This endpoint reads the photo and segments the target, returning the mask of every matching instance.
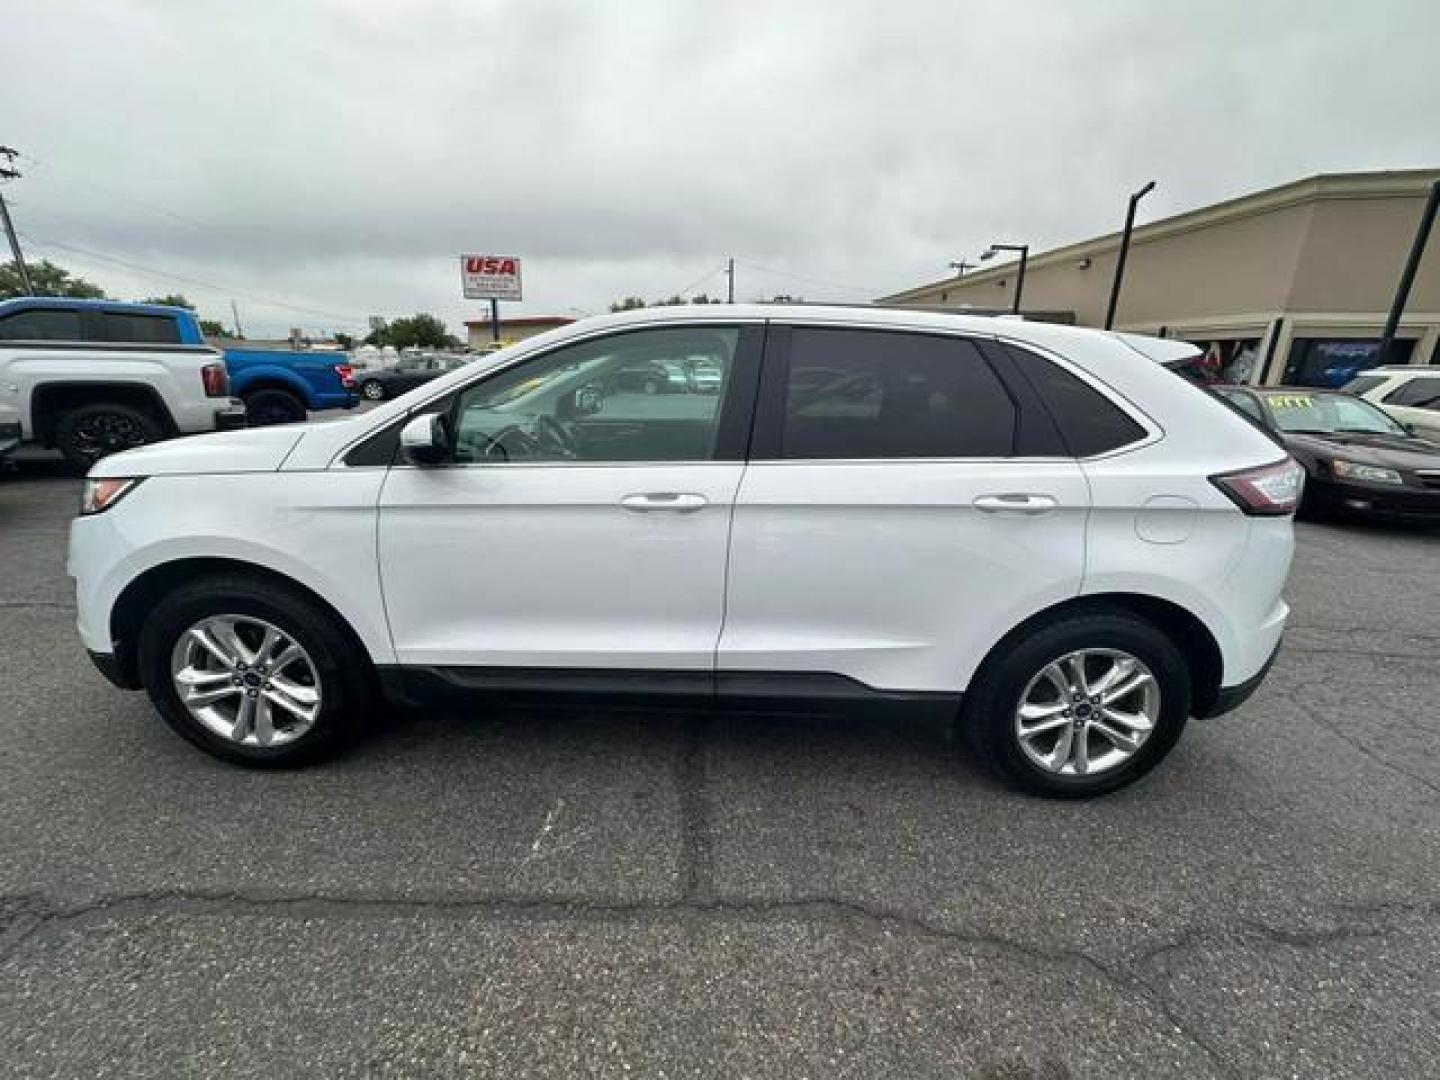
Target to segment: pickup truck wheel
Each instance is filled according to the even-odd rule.
[[[360,391],[363,397],[369,400],[376,401],[383,400],[385,396],[385,389],[383,384],[379,380],[373,379],[367,379],[361,385]]]
[[[60,417],[54,429],[55,444],[69,463],[79,469],[87,470],[106,455],[158,441],[164,437],[163,430],[155,418],[135,408],[117,403],[98,402],[73,409]]]
[[[145,620],[138,641],[139,675],[156,709],[176,732],[216,757],[252,767],[291,767],[327,757],[366,726],[374,698],[373,673],[333,615],[299,592],[247,575],[227,574],[194,578],[170,592]]]
[[[305,403],[288,391],[277,389],[261,389],[242,396],[247,408],[247,422],[249,426],[263,426],[304,421],[306,417]]]

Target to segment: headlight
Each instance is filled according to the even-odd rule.
[[[1332,469],[1335,477],[1371,483],[1400,484],[1404,482],[1396,470],[1338,459],[1332,461]]]
[[[82,516],[97,514],[110,508],[141,482],[141,478],[103,478],[93,479],[87,478],[84,483],[80,512]]]

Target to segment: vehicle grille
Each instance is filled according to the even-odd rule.
[[[1417,470],[1416,474],[1419,481],[1424,487],[1440,489],[1440,470]]]

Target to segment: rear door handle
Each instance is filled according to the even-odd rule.
[[[620,500],[620,505],[626,509],[637,512],[654,512],[661,511],[685,513],[695,512],[707,505],[708,501],[703,495],[691,493],[656,492],[654,493],[636,493],[623,496]]]
[[[980,496],[974,499],[972,505],[978,510],[988,513],[1005,513],[1030,516],[1044,515],[1058,508],[1058,502],[1053,496],[1031,493],[994,493]]]

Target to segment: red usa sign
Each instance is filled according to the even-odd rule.
[[[521,300],[522,296],[521,283],[521,259],[513,256],[468,254],[460,256],[463,296],[467,299]]]

